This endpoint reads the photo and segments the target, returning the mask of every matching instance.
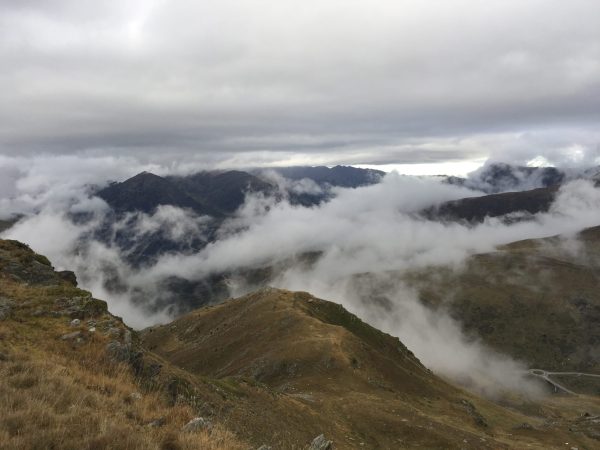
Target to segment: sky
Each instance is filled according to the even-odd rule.
[[[5,159],[74,155],[95,158],[105,156],[133,158],[141,164],[166,164],[176,159],[203,167],[230,167],[337,164],[400,168],[407,173],[465,173],[489,158],[523,164],[583,165],[600,162],[600,26],[600,3],[596,0],[368,0],[191,1],[177,0],[0,0],[0,153]]]

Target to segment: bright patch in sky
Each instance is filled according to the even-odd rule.
[[[484,165],[485,159],[474,160],[458,161],[434,163],[408,164],[363,165],[358,165],[355,167],[376,169],[388,172],[396,171],[401,174],[410,175],[443,175],[464,176]]]

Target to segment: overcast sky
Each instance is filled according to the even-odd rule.
[[[381,165],[431,164],[474,165],[488,157],[526,162],[537,156],[539,162],[578,164],[596,162],[600,149],[600,2],[596,0],[261,0],[185,0],[0,0],[0,154],[10,157],[43,154],[127,155],[150,163],[178,159],[219,166],[282,164],[345,164]]]

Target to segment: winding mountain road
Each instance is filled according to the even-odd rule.
[[[552,376],[572,376],[579,377],[583,376],[590,377],[600,378],[600,375],[596,374],[583,373],[579,372],[552,372],[540,369],[529,369],[527,373],[542,379],[548,383],[553,386],[555,393],[561,392],[572,395],[578,395],[578,394],[570,390],[561,384],[555,381],[550,378]]]

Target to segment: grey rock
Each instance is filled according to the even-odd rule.
[[[70,326],[75,327],[79,326],[81,323],[80,319],[74,319],[70,322]]]
[[[185,432],[195,432],[195,431],[211,429],[213,424],[208,420],[201,417],[196,417],[189,422],[183,427],[182,431]]]
[[[472,418],[477,426],[485,428],[489,426],[484,416],[479,413],[474,405],[470,402],[468,400],[462,399],[461,404],[463,407]]]
[[[74,340],[78,339],[83,338],[83,335],[81,331],[77,331],[75,332],[69,333],[61,336],[60,340]]]
[[[314,439],[309,447],[309,450],[333,450],[333,442],[326,439],[324,435],[322,434],[321,434]]]
[[[77,286],[77,281],[76,276],[74,272],[65,270],[66,271],[58,271],[57,274],[62,280],[66,281],[74,286]]]

